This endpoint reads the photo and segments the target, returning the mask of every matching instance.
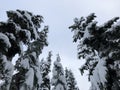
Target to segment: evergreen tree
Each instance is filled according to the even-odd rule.
[[[29,44],[27,52],[26,50],[22,56],[21,54],[21,56],[18,61],[17,61],[15,66],[18,71],[19,71],[18,73],[14,75],[13,82],[13,84],[14,82],[16,87],[17,85],[18,90],[36,90],[40,89],[40,88],[42,81],[42,76],[40,70],[39,63],[39,59],[38,59],[40,54],[41,54],[43,48],[46,44],[46,40],[45,38],[47,37],[46,33],[47,35],[47,30],[49,29],[45,28],[42,32],[41,30],[41,36],[39,40],[35,40],[35,41]],[[17,88],[13,86],[13,87],[11,86],[11,90],[13,90],[13,88]]]
[[[81,73],[84,73],[84,70],[89,70],[89,79],[91,82],[91,90],[119,90],[120,88],[120,82],[119,80],[120,74],[116,71],[120,68],[116,66],[119,66],[120,50],[119,51],[120,45],[119,46],[120,40],[120,23],[116,21],[120,18],[118,17],[116,17],[108,21],[102,25],[97,25],[97,21],[95,21],[95,17],[96,17],[94,13],[93,13],[86,17],[87,18],[81,17],[80,19],[76,18],[75,17],[74,24],[68,28],[71,28],[74,33],[73,40],[73,42],[79,42],[78,45],[78,58],[84,58],[86,61],[84,65],[80,68]]]
[[[68,70],[66,67],[65,72],[65,76],[67,84],[67,89],[70,90],[79,90],[78,86],[77,88],[77,83],[73,74],[71,70]]]
[[[51,80],[51,84],[54,86],[53,89],[54,90],[67,90],[67,84],[65,78],[64,71],[61,63],[60,62],[61,60],[59,55],[57,55],[57,58],[55,62],[54,63],[53,71],[51,72],[53,72],[53,76]]]
[[[42,59],[40,63],[40,69],[42,76],[43,81],[42,79],[41,89],[44,90],[50,90],[51,86],[50,88],[50,79],[49,74],[51,71],[50,66],[51,68],[51,60],[52,62],[51,58],[52,54],[50,51],[49,53],[46,61]]]
[[[21,64],[20,65],[24,67],[20,68],[19,72],[20,74],[22,70],[24,73],[25,73],[30,70],[24,70],[24,68],[29,68],[30,65],[29,64],[30,60],[29,60],[35,53],[36,57],[37,58],[44,46],[47,45],[47,41],[46,43],[47,37],[46,39],[47,35],[48,29],[46,26],[44,30],[40,31],[38,30],[41,26],[42,21],[43,17],[39,15],[33,15],[31,12],[19,10],[15,10],[17,11],[7,11],[7,14],[8,18],[7,22],[0,22],[0,61],[2,65],[0,65],[0,78],[3,82],[2,86],[0,83],[0,90],[9,90],[10,85],[13,73],[13,66],[11,62],[13,57],[15,56],[15,54],[19,53],[20,57],[20,60],[18,60],[19,64],[20,62]],[[23,50],[23,44],[29,47],[27,48],[29,49],[24,53]],[[30,49],[35,47],[33,46],[37,44],[38,46],[38,44],[41,45],[37,48],[37,51],[35,50]],[[25,60],[21,60],[24,59],[21,57],[28,57],[26,56],[30,57],[30,58],[24,58]],[[28,54],[27,55],[27,51],[30,53]],[[22,64],[21,62],[19,61],[22,61]],[[24,77],[23,77],[21,78],[26,78]],[[16,88],[15,90],[17,90]],[[31,42],[32,41],[34,42]]]

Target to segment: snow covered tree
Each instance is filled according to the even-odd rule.
[[[31,13],[27,11],[15,10],[17,11],[7,11],[7,14],[8,18],[7,22],[0,22],[0,27],[1,45],[0,51],[9,57],[10,61],[12,60],[11,58],[17,53],[21,54],[23,50],[22,45],[23,44],[28,45],[28,42],[29,44],[31,40],[35,39],[39,39],[39,32],[38,28],[40,28],[41,24],[43,21],[42,22],[43,17],[39,15],[34,15]],[[4,47],[2,47],[3,44]]]
[[[53,72],[53,76],[51,80],[51,83],[53,87],[53,90],[67,90],[67,85],[65,77],[63,68],[61,63],[60,62],[61,60],[59,55],[57,55],[57,58],[55,62],[54,63],[53,71],[51,72]]]
[[[118,70],[119,69],[120,51],[120,44],[119,46],[120,40],[120,22],[116,22],[119,18],[120,17],[116,17],[108,21],[102,25],[97,25],[97,21],[95,19],[96,15],[93,13],[86,17],[87,18],[81,17],[80,19],[76,18],[75,17],[74,23],[73,25],[69,27],[74,32],[73,41],[74,42],[78,42],[78,58],[81,59],[83,59],[82,58],[86,60],[85,64],[80,68],[80,70],[83,75],[84,71],[85,70],[89,70],[89,79],[91,82],[91,90],[120,90],[120,84],[119,77],[120,79],[120,74]]]
[[[42,52],[43,47],[46,45],[47,45],[46,39],[47,37],[47,30],[49,29],[45,28],[43,29],[45,30],[41,31],[41,32],[40,36],[41,35],[40,39],[36,40],[33,42],[29,44],[27,52],[26,50],[22,56],[21,54],[21,56],[18,61],[17,61],[15,66],[18,71],[19,71],[18,73],[14,75],[15,77],[13,79],[13,83],[15,83],[18,88],[18,90],[36,90],[40,89],[40,88],[42,81],[42,76],[40,71],[39,62],[39,56]],[[13,87],[11,86],[12,89],[10,90],[13,90],[14,86]]]
[[[17,71],[22,71],[24,72],[23,74],[27,71],[29,72],[29,70],[23,70],[26,68],[29,68],[30,65],[29,64],[31,57],[33,60],[33,54],[35,54],[37,59],[39,54],[40,54],[42,50],[45,45],[48,45],[46,40],[47,40],[48,27],[47,26],[41,31],[37,30],[41,27],[41,23],[43,22],[43,17],[39,15],[33,15],[31,12],[19,10],[15,10],[17,11],[7,11],[7,14],[8,18],[7,22],[0,22],[0,59],[1,57],[0,61],[2,65],[0,65],[0,80],[2,80],[3,81],[2,86],[0,83],[0,90],[9,90],[10,85],[13,73],[13,66],[11,62],[13,57],[14,57],[18,52],[20,56],[20,60],[18,60],[19,64],[20,62],[23,63],[19,65],[23,66],[22,69],[21,69]],[[23,50],[23,45],[24,45],[28,46],[28,50],[24,53]],[[40,45],[37,48],[33,46],[38,45]],[[22,60],[21,59],[21,57],[25,57],[24,60]],[[34,48],[38,50],[37,51],[35,50],[34,49]],[[15,89],[13,90],[18,90],[16,89]],[[28,56],[29,58],[26,57]],[[18,72],[20,73],[22,72]],[[26,88],[25,90],[27,90]]]
[[[42,59],[40,63],[40,69],[42,76],[42,80],[41,89],[44,90],[50,90],[51,89],[50,84],[50,79],[49,74],[51,71],[50,66],[51,68],[51,60],[52,62],[51,58],[52,54],[50,51],[49,53],[46,61]]]
[[[65,72],[65,76],[67,84],[67,89],[70,90],[79,90],[78,86],[77,88],[77,83],[74,76],[72,71],[67,69],[66,67]]]

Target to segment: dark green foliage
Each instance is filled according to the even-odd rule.
[[[39,33],[39,38],[33,42],[28,45],[28,49],[27,53],[30,53],[34,51],[38,54],[36,55],[38,55],[42,53],[42,50],[44,46],[48,46],[47,37],[48,30],[48,26],[45,26],[43,30],[40,32]]]
[[[105,82],[103,86],[101,86],[102,84],[99,86],[101,89],[99,90],[103,90],[104,87],[104,89],[107,90],[112,90],[114,82],[118,82],[120,83],[117,77],[116,78],[117,73],[115,72],[118,71],[114,68],[115,66],[116,61],[118,61],[120,57],[120,44],[119,46],[120,40],[120,23],[116,21],[120,18],[118,17],[116,17],[108,21],[102,25],[97,26],[97,21],[95,21],[95,17],[94,13],[93,13],[86,17],[87,18],[81,17],[80,19],[76,18],[73,25],[69,27],[74,32],[73,41],[75,42],[79,41],[78,48],[78,58],[82,58],[86,59],[86,61],[85,63],[80,70],[81,70],[81,74],[82,72],[83,74],[84,70],[89,70],[89,76],[93,75],[94,74],[93,71],[94,71],[96,67],[99,62],[99,59],[104,60],[106,61],[105,66],[107,69],[107,75],[105,76],[107,80],[107,82]],[[119,65],[119,63],[116,64]],[[120,77],[119,74],[118,76]],[[120,88],[119,89],[116,90],[119,90]]]
[[[39,29],[41,25],[39,25],[43,22],[42,19],[43,19],[42,16],[38,15],[34,15],[31,13],[27,11],[17,10],[15,11],[7,11],[7,14],[8,18],[7,22],[0,22],[0,32],[7,36],[8,37],[11,44],[11,47],[7,49],[9,50],[6,52],[5,53],[7,56],[12,57],[17,53],[21,53],[22,51],[20,45],[21,47],[21,45],[20,41],[21,42],[27,45],[32,39],[38,39],[40,38],[39,35],[38,27]],[[4,49],[3,51],[5,51]]]

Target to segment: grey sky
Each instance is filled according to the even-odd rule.
[[[93,12],[96,13],[97,17],[97,19],[100,23],[100,24],[110,19],[115,16],[120,16],[120,0],[1,0],[0,3],[0,21],[5,20],[6,20],[6,14],[5,12],[9,10],[14,10],[18,9],[27,10],[32,12],[35,14],[39,14],[43,16],[44,17],[44,21],[46,25],[49,25],[49,38],[48,36],[49,46],[46,48],[44,48],[43,53],[40,58],[45,57],[49,50],[52,50],[53,52],[53,58],[55,61],[55,56],[58,52],[60,54],[62,61],[63,65],[68,67],[72,69],[73,70],[77,80],[80,90],[88,90],[89,86],[90,86],[87,80],[87,77],[85,77],[86,75],[84,77],[80,76],[78,69],[83,62],[77,59],[77,49],[76,45],[72,43],[72,34],[68,27],[73,24],[73,19],[76,17],[86,16],[91,13]]]

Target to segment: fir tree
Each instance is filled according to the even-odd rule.
[[[74,33],[73,40],[75,42],[79,42],[78,45],[78,58],[83,58],[87,61],[85,63],[80,70],[82,74],[83,72],[84,74],[84,70],[89,70],[89,80],[90,80],[92,84],[91,86],[91,90],[119,90],[120,88],[119,84],[120,84],[119,78],[120,76],[117,72],[118,68],[117,70],[116,65],[118,66],[119,65],[119,61],[120,55],[119,57],[120,49],[119,51],[120,45],[119,46],[120,40],[120,23],[116,21],[120,18],[118,17],[116,17],[108,21],[102,25],[97,26],[97,21],[95,21],[95,17],[96,17],[94,13],[93,13],[86,17],[87,18],[81,17],[80,19],[76,18],[74,21],[74,25],[73,25],[68,28],[71,28]]]
[[[40,69],[42,76],[43,81],[42,79],[41,89],[44,90],[50,90],[51,86],[50,88],[50,79],[49,74],[51,71],[50,66],[51,68],[51,60],[52,62],[51,58],[52,54],[50,51],[49,53],[46,61],[42,59],[40,63]]]
[[[59,55],[57,55],[57,58],[55,62],[54,63],[53,71],[51,72],[53,72],[53,76],[51,80],[52,87],[53,86],[54,86],[53,89],[54,90],[67,90],[67,84],[65,78],[64,71],[61,63],[60,62],[61,60]]]
[[[41,25],[43,18],[42,16],[38,15],[33,15],[31,12],[19,10],[15,10],[17,11],[7,11],[7,14],[8,18],[7,22],[0,22],[0,59],[1,57],[0,61],[2,65],[0,67],[0,79],[2,79],[4,81],[2,85],[1,86],[1,90],[9,90],[10,85],[13,73],[13,66],[11,62],[13,57],[14,57],[18,52],[20,56],[20,60],[17,61],[22,64],[19,64],[24,67],[22,68],[21,68],[17,71],[21,71],[18,73],[25,72],[22,74],[24,74],[28,71],[29,71],[28,69],[30,66],[29,64],[32,54],[36,54],[36,60],[38,56],[42,50],[45,45],[47,45],[46,39],[47,41],[47,39],[45,35],[47,35],[48,29],[46,26],[45,29],[41,31],[37,30],[41,27]],[[27,51],[24,53],[23,48],[23,44],[29,47]],[[41,45],[37,48],[36,48],[37,50],[30,49],[33,48],[35,44],[39,45],[37,44]],[[28,57],[31,57],[29,58],[28,59],[26,54],[28,54]],[[24,68],[28,68],[27,69],[27,70],[24,70]],[[25,57],[24,60],[23,59],[22,61],[23,57]],[[27,65],[23,64],[26,63]],[[29,53],[27,53],[28,50]],[[20,62],[21,60],[22,62],[22,63]],[[26,77],[21,77],[24,78]],[[16,88],[15,90],[17,90]],[[32,41],[34,42],[31,42]]]
[[[40,71],[39,62],[39,56],[42,52],[43,47],[46,45],[46,39],[44,39],[48,36],[46,35],[47,33],[47,28],[46,28],[42,31],[41,32],[41,36],[44,36],[40,38],[41,39],[36,40],[33,42],[29,44],[27,52],[26,50],[22,56],[21,54],[21,56],[18,61],[17,61],[15,66],[16,68],[16,69],[20,72],[14,75],[15,77],[13,79],[14,82],[12,83],[15,83],[19,90],[36,90],[40,89],[40,88],[42,81],[42,76]],[[11,90],[13,90],[14,87],[11,87]]]
[[[77,88],[77,83],[73,74],[71,70],[68,70],[66,67],[65,72],[65,76],[67,84],[67,89],[70,90],[79,90],[78,86]]]

